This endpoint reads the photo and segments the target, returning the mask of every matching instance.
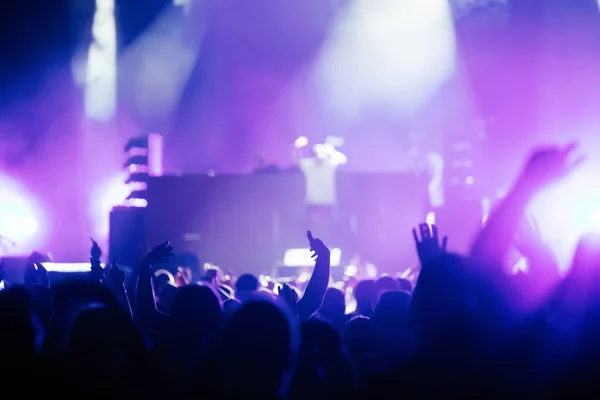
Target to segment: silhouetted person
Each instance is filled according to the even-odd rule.
[[[250,297],[258,291],[259,287],[259,282],[257,277],[252,274],[241,274],[237,279],[235,285],[235,295],[238,300],[243,301]]]
[[[373,353],[373,368],[377,370],[384,370],[395,366],[408,358],[410,354],[416,350],[416,346],[412,335],[408,332],[407,325],[407,320],[410,301],[410,295],[402,291],[389,291],[383,293],[379,302],[370,320],[371,349]]]
[[[30,296],[26,288],[21,286],[12,286],[0,292],[0,340],[1,350],[0,362],[2,373],[6,383],[10,382],[8,378],[18,378],[23,374],[30,373],[33,366],[35,352],[36,330],[32,321]]]
[[[377,302],[381,298],[382,294],[389,291],[393,291],[398,289],[398,285],[396,281],[397,280],[390,276],[385,276],[376,280],[375,284],[377,293]]]
[[[351,359],[355,373],[356,381],[360,383],[363,379],[366,371],[368,358],[371,353],[370,319],[368,317],[360,316],[356,316],[347,322],[343,331],[342,338],[342,342]]]
[[[354,374],[349,360],[342,348],[341,337],[328,322],[316,319],[312,319],[301,324],[301,344],[299,354],[299,366],[293,378],[290,396],[291,399],[315,399],[348,398],[354,391],[355,385]]]
[[[180,289],[175,297],[167,323],[169,328],[158,353],[159,361],[163,376],[170,385],[175,385],[182,380],[188,380],[197,369],[199,364],[210,348],[221,327],[223,316],[222,308],[218,297],[211,285],[190,285]]]
[[[377,300],[377,292],[374,280],[365,280],[358,283],[355,289],[354,294],[355,300],[356,298],[357,307],[354,315],[360,315],[369,317],[372,316],[373,311],[375,307]]]
[[[141,338],[126,314],[120,308],[110,307],[99,303],[90,305],[81,311],[74,323],[70,333],[66,359],[68,375],[64,376],[65,382],[64,386],[81,395],[108,395],[122,391],[126,391],[129,395],[138,396],[143,395],[147,384],[147,355]]]
[[[323,302],[317,314],[319,316],[323,318],[331,324],[340,335],[348,319],[345,313],[346,306],[344,293],[340,290],[335,288],[328,288],[323,299]]]
[[[413,289],[411,282],[406,279],[402,278],[397,278],[397,285],[398,289],[404,291],[408,293],[412,293]]]
[[[290,366],[291,358],[292,332],[287,318],[277,305],[266,300],[252,300],[243,304],[228,321],[222,336],[222,347],[219,355],[220,368],[224,375],[223,389],[225,393],[223,397],[238,398],[277,398],[282,385],[284,373]]]

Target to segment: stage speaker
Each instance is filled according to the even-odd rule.
[[[137,207],[115,207],[110,213],[109,252],[109,258],[111,262],[116,259],[118,264],[134,268],[142,259],[150,248],[146,240],[145,225],[145,209]]]

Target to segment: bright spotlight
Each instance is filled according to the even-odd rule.
[[[582,167],[566,180],[549,188],[536,197],[530,206],[528,211],[534,216],[547,243],[555,252],[562,270],[567,269],[570,265],[573,254],[579,239],[585,234],[591,232],[598,232],[600,228],[600,193],[595,189],[600,165],[589,164]]]
[[[2,249],[2,244],[11,244],[7,247],[15,248],[15,252],[26,251],[31,242],[38,232],[39,228],[39,215],[40,211],[32,197],[19,183],[7,177],[0,175],[0,236],[3,240],[0,243],[0,252],[9,252],[9,249]]]
[[[453,19],[448,2],[444,0],[427,0],[425,6],[422,0],[353,0],[341,11],[321,52],[317,61],[315,73],[316,85],[322,92],[324,103],[334,112],[349,119],[355,118],[374,108],[393,116],[410,114],[424,106],[454,72],[456,57]]]
[[[96,9],[93,19],[92,35],[93,41],[89,49],[86,76],[85,101],[85,108],[86,116],[92,119],[104,121],[110,119],[114,114],[116,107],[117,48],[115,13],[115,0],[96,0]]]

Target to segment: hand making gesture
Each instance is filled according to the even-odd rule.
[[[104,271],[101,265],[101,258],[102,252],[100,247],[94,239],[90,237],[91,243],[92,241],[92,246],[90,250],[90,256],[91,272],[94,279],[99,281],[103,280],[104,276]]]
[[[446,254],[448,237],[446,235],[440,243],[438,231],[436,225],[422,224],[419,225],[420,239],[416,229],[413,229],[413,234],[420,262],[423,264],[433,259]]]
[[[166,262],[174,255],[173,248],[168,241],[154,247],[144,258],[139,265],[138,269],[139,275],[151,275],[150,268],[153,265]]]
[[[124,283],[125,277],[125,273],[119,268],[117,264],[116,259],[114,259],[110,266],[106,268],[108,269],[105,274],[108,285],[112,288],[122,288]]]
[[[565,177],[584,161],[584,157],[575,155],[579,145],[573,143],[566,146],[552,146],[539,149],[534,152],[526,163],[520,178],[518,182],[518,186],[525,189],[529,192],[534,193],[555,182]]]
[[[297,316],[298,310],[298,305],[297,307],[298,299],[298,293],[287,284],[283,283],[278,292],[278,294],[290,308],[293,312],[295,316]]]
[[[320,261],[325,261],[330,262],[330,251],[328,247],[318,238],[314,238],[311,231],[307,231],[307,237],[310,246],[310,250],[313,251],[312,258],[316,260],[317,264]]]

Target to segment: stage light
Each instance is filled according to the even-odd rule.
[[[444,0],[427,0],[426,7],[422,0],[353,0],[339,11],[315,64],[313,78],[323,102],[331,114],[350,122],[373,110],[392,118],[413,114],[426,104],[455,71],[456,61],[456,49],[453,19],[448,2]]]
[[[124,149],[128,157],[124,165],[129,174],[125,182],[129,187],[130,192],[124,204],[125,206],[136,207],[147,207],[147,201],[145,194],[148,180],[150,176],[161,176],[163,172],[163,139],[161,135],[157,134],[149,134],[149,135],[133,138],[128,141]]]
[[[596,190],[598,171],[600,171],[600,164],[596,165],[591,160],[573,173],[566,179],[548,188],[533,199],[529,207],[528,211],[536,220],[546,243],[555,253],[563,271],[569,268],[578,241],[585,233],[600,231],[600,193]]]
[[[283,266],[288,267],[310,267],[315,265],[315,261],[312,257],[312,251],[308,248],[295,248],[286,250],[284,254]],[[336,267],[340,265],[342,253],[341,249],[335,248],[330,250],[331,262],[331,267]]]
[[[117,53],[117,44],[115,14],[115,0],[96,0],[96,9],[93,19],[92,35],[93,41],[89,49],[87,65],[85,95],[85,111],[87,118],[103,121],[111,119],[115,113],[116,105]]]
[[[30,246],[34,246],[36,237],[40,228],[40,209],[36,202],[33,198],[16,180],[0,175],[0,239],[0,252],[10,253],[27,252],[31,250]]]
[[[91,271],[91,263],[58,263],[47,262],[41,264],[48,272],[71,273],[82,273]],[[105,264],[101,264],[101,268],[105,268]]]
[[[33,236],[37,231],[37,221],[32,217],[25,217],[21,219],[21,221],[20,228],[23,233],[28,236]]]

